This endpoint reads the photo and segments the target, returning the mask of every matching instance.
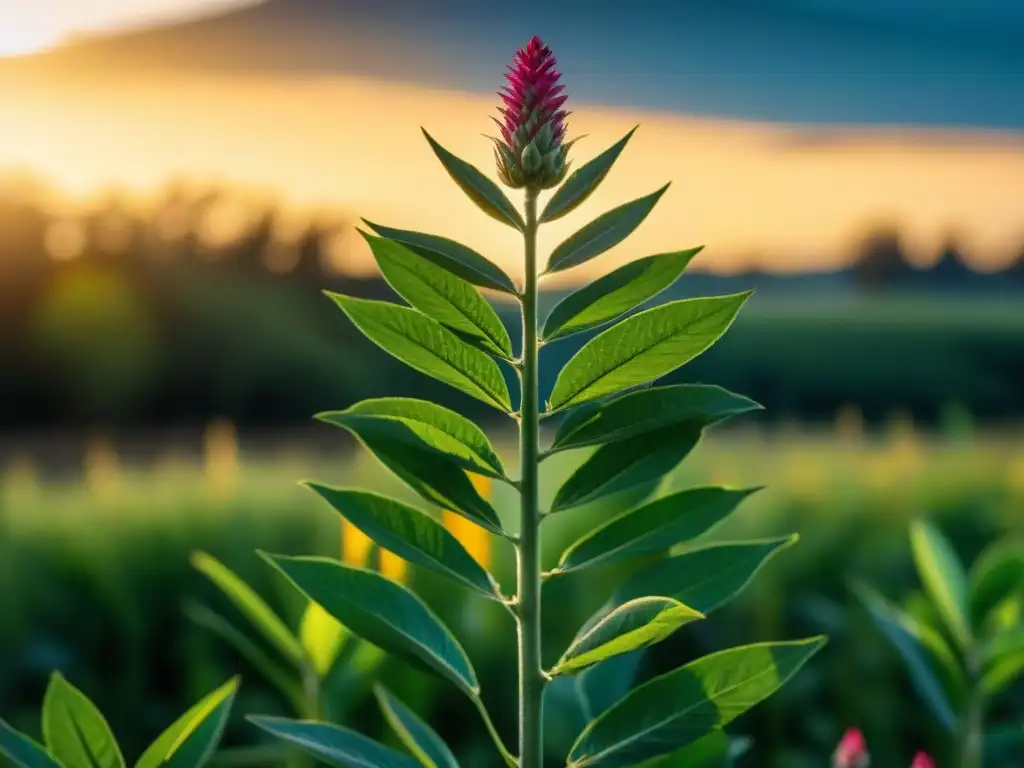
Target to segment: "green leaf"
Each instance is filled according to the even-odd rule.
[[[578,540],[563,553],[555,573],[563,573],[594,565],[604,564],[664,550],[702,535],[731,514],[742,501],[759,489],[734,490],[710,487],[686,490],[656,500],[617,517]]]
[[[44,740],[50,753],[68,768],[124,768],[125,762],[115,738],[106,720],[94,704],[80,691],[69,683],[60,673],[56,672],[51,677],[44,699],[42,717]]]
[[[520,231],[525,230],[525,223],[517,210],[496,184],[475,167],[451,153],[434,140],[425,129],[421,129],[434,152],[445,168],[449,175],[474,203],[489,216]]]
[[[1012,628],[1004,629],[986,642],[982,649],[983,662],[988,663],[996,662],[1000,657],[1024,651],[1024,623]]]
[[[395,291],[415,308],[457,332],[470,343],[504,359],[511,360],[513,355],[510,338],[497,313],[471,284],[418,255],[401,244],[384,238],[375,237],[360,230],[360,234],[366,239],[385,278]]]
[[[573,172],[555,192],[543,209],[540,219],[542,223],[554,221],[568,214],[584,202],[597,188],[606,176],[637,128],[636,126],[614,145]]]
[[[378,225],[364,219],[365,223],[379,235],[402,244],[418,255],[450,272],[474,285],[518,296],[514,282],[498,267],[476,251],[451,239],[424,233],[395,229]]]
[[[613,595],[607,607],[586,623],[588,629],[615,607],[644,596],[670,597],[705,615],[709,614],[731,600],[745,588],[759,571],[772,557],[796,543],[799,537],[795,534],[785,537],[756,541],[718,543],[687,550],[680,554],[652,563],[633,574]]]
[[[607,251],[627,238],[645,219],[670,185],[667,184],[654,193],[614,208],[583,227],[554,249],[549,258],[545,274],[554,273],[577,266]]]
[[[758,403],[717,386],[697,384],[682,384],[647,388],[622,395],[602,403],[590,403],[569,412],[559,425],[550,452],[581,448],[626,439],[676,425],[706,427],[737,415],[762,409]]]
[[[325,558],[272,556],[263,556],[278,569],[305,595],[319,604],[354,633],[369,642],[421,668],[447,678],[472,697],[478,696],[479,689],[475,673],[465,651],[447,628],[417,596],[403,586],[375,572],[353,568]]]
[[[332,416],[331,422],[348,429],[390,470],[430,503],[458,512],[479,525],[500,535],[504,535],[498,515],[493,508],[478,492],[467,475],[458,464],[441,457],[437,451],[429,449],[423,440],[417,445],[418,437],[408,424],[396,419],[371,417],[350,414]]]
[[[394,357],[420,372],[440,380],[507,413],[511,411],[511,401],[506,383],[496,362],[485,353],[467,344],[441,324],[415,310],[384,302],[351,298],[339,294],[327,293],[368,338]]]
[[[240,680],[236,676],[203,698],[160,735],[137,762],[135,768],[201,768],[211,759],[219,743],[230,714]]]
[[[707,656],[641,685],[587,726],[571,750],[567,764],[570,768],[631,766],[657,756],[667,754],[696,741],[716,729],[720,729],[774,693],[798,672],[811,657],[825,645],[825,638],[819,637],[795,642],[760,644],[731,649]]]
[[[970,613],[975,627],[980,627],[992,610],[1008,596],[1016,592],[1024,593],[1024,543],[1017,541],[999,541],[986,548],[972,566],[969,575],[969,593]]]
[[[904,661],[915,689],[939,720],[942,726],[951,733],[956,731],[957,719],[952,706],[924,651],[924,647],[918,638],[925,635],[924,625],[892,606],[876,592],[862,585],[854,585],[855,594],[866,608],[879,630],[896,649]]]
[[[295,745],[307,753],[328,764],[340,768],[420,768],[420,764],[411,758],[388,748],[358,733],[341,727],[319,722],[300,721],[266,716],[248,716],[249,721],[277,738]]]
[[[914,560],[925,590],[936,606],[954,638],[965,648],[971,643],[971,634],[968,609],[967,576],[950,543],[936,528],[926,521],[919,520],[912,523],[910,536]]]
[[[301,669],[305,662],[305,654],[297,638],[259,595],[254,592],[247,584],[232,571],[210,555],[204,552],[194,552],[190,559],[193,566],[213,582],[246,617],[284,656]]]
[[[995,696],[1000,694],[1024,675],[1024,647],[1015,653],[1009,653],[998,659],[985,673],[982,678],[981,686],[986,696]]]
[[[403,743],[425,768],[460,768],[458,763],[448,747],[432,728],[382,686],[378,684],[374,688],[375,695],[386,719]]]
[[[551,508],[552,513],[591,502],[602,497],[617,493],[657,479],[674,469],[693,450],[702,435],[699,429],[672,427],[664,430],[601,447],[569,477],[557,492]]]
[[[570,294],[555,306],[545,321],[542,336],[545,341],[560,339],[595,328],[619,317],[665,290],[680,276],[693,257],[702,250],[702,246],[687,250],[653,255],[627,264]]]
[[[408,561],[452,579],[493,600],[498,600],[497,587],[490,575],[465,549],[447,529],[428,515],[396,500],[379,494],[353,489],[340,489],[309,483],[309,487],[317,493],[344,517],[379,545]]]
[[[191,621],[218,636],[245,658],[264,678],[274,686],[293,703],[302,700],[302,693],[291,670],[283,667],[279,664],[224,617],[204,606],[197,604],[188,604],[185,608],[186,615]]]
[[[552,675],[573,674],[613,656],[644,648],[660,642],[688,623],[704,618],[702,614],[671,598],[657,597],[643,597],[626,603],[615,609],[590,629],[577,637],[551,671]]]
[[[401,423],[403,430],[387,424],[381,425],[377,430],[417,448],[444,458],[469,471],[499,479],[505,479],[505,469],[483,431],[472,422],[455,412],[431,402],[408,398],[383,398],[361,401],[347,410],[322,413],[315,418],[348,429],[347,419],[354,416],[367,420],[374,418],[395,420]],[[367,426],[363,431],[371,431]]]
[[[711,347],[728,328],[751,292],[725,296],[674,301],[636,314],[605,331],[584,345],[559,373],[551,396],[550,409],[554,411],[596,399],[630,387],[650,382],[678,368]]]
[[[645,762],[635,768],[727,768],[731,765],[730,754],[730,741],[723,730],[714,730],[684,748],[668,755],[660,756]]]
[[[8,723],[0,718],[0,755],[11,761],[19,768],[67,768],[47,753],[43,747],[31,739],[12,728]]]

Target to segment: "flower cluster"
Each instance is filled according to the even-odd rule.
[[[833,755],[832,762],[832,768],[867,768],[870,764],[870,756],[863,733],[859,729],[850,728],[844,734]],[[913,758],[910,768],[936,768],[936,764],[927,753],[920,751]]]
[[[548,47],[536,35],[517,53],[505,76],[508,83],[499,93],[504,104],[500,107],[501,120],[495,119],[501,135],[500,139],[495,138],[495,157],[499,178],[511,188],[548,189],[560,183],[568,171],[566,156],[571,143],[563,143],[568,113],[563,108],[568,96],[563,94],[564,85],[558,83],[562,74],[556,70],[556,60]]]

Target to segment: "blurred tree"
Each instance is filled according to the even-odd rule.
[[[907,260],[900,236],[897,229],[891,226],[883,226],[870,231],[863,239],[857,249],[857,256],[854,267],[854,279],[859,288],[871,290],[890,287],[906,279],[912,273],[912,268]]]

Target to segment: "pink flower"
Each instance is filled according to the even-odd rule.
[[[910,768],[936,768],[936,765],[929,755],[922,751],[915,755]]]
[[[539,189],[549,188],[560,182],[567,172],[566,154],[571,143],[563,143],[566,130],[565,120],[569,113],[562,108],[567,100],[552,51],[536,36],[517,52],[505,76],[508,82],[499,93],[502,99],[501,120],[495,119],[502,137],[495,140],[495,157],[499,175],[504,183],[513,188],[528,186]]]
[[[856,728],[850,728],[844,734],[833,755],[833,768],[867,768],[870,762],[870,758],[862,731]]]

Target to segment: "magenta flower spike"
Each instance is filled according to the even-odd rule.
[[[866,768],[870,763],[870,758],[863,733],[858,728],[850,728],[844,734],[833,755],[833,768]]]
[[[914,757],[910,768],[936,768],[936,765],[929,755],[924,752],[918,752]]]
[[[499,93],[503,101],[500,120],[494,119],[500,130],[500,139],[495,138],[495,157],[499,176],[504,183],[513,188],[548,189],[560,183],[568,171],[567,153],[571,143],[564,143],[567,112],[563,108],[567,98],[559,81],[561,74],[556,68],[556,60],[551,50],[535,35],[525,47],[517,51],[505,77],[508,82]]]

